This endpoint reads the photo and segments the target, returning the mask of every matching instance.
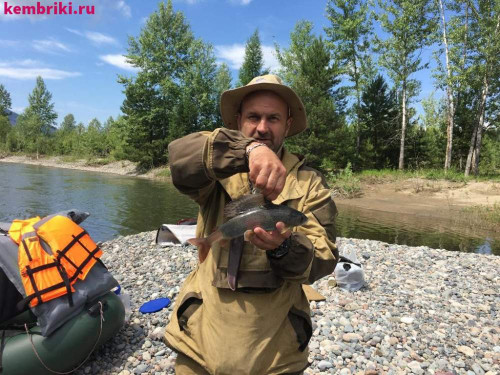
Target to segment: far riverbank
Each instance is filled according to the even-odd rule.
[[[414,215],[432,219],[453,219],[488,231],[499,232],[500,227],[496,221],[490,222],[484,212],[490,210],[497,210],[500,205],[500,181],[482,181],[456,182],[441,180],[428,180],[420,178],[409,178],[395,181],[361,181],[361,192],[358,197],[349,199],[333,195],[336,202],[341,206],[355,207],[379,212]],[[25,164],[106,173],[157,180],[168,180],[170,175],[168,167],[162,167],[143,172],[137,168],[137,164],[129,161],[118,161],[107,163],[99,161],[89,162],[83,159],[79,160],[72,160],[62,157],[41,157],[37,159],[26,156],[13,155],[0,158],[0,162]]]

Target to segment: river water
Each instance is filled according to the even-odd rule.
[[[77,209],[88,212],[92,215],[82,224],[96,241],[105,241],[120,235],[125,235],[158,229],[163,223],[174,223],[183,218],[196,217],[197,205],[189,199],[177,192],[171,183],[100,173],[20,164],[0,163],[0,222],[8,222],[14,219],[45,215],[68,209]],[[459,251],[500,254],[500,238],[495,238],[488,232],[471,233],[469,229],[458,226],[450,220],[437,222],[413,215],[395,214],[359,209],[339,204],[339,215],[337,219],[338,236],[379,240],[384,242],[417,246],[425,245],[431,247]]]

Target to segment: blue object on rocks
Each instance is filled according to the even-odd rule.
[[[164,308],[168,306],[171,302],[169,298],[157,298],[159,299],[152,300],[145,303],[140,307],[139,311],[144,314],[147,313],[151,313],[159,311]]]

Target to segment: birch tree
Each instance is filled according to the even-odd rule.
[[[362,93],[367,85],[375,76],[375,69],[371,58],[370,49],[370,43],[373,31],[372,20],[371,14],[366,0],[329,0],[327,4],[327,17],[330,22],[330,27],[325,28],[326,35],[329,39],[329,45],[331,46],[334,59],[340,68],[340,72],[348,77],[354,86],[349,88],[349,94],[355,98],[355,103],[352,107],[351,113],[353,114],[356,133],[356,152],[358,155],[360,151],[361,135],[361,124],[360,119],[361,97]]]
[[[126,150],[131,160],[140,162],[141,167],[148,168],[167,162],[167,144],[174,139],[196,130],[206,130],[214,125],[216,117],[215,79],[216,69],[215,57],[212,47],[195,38],[182,12],[174,11],[172,1],[158,3],[158,9],[151,14],[137,37],[129,37],[129,45],[126,57],[128,62],[139,69],[134,77],[119,76],[119,82],[124,85],[125,99],[121,108],[129,131]]]
[[[482,137],[485,129],[486,119],[488,115],[488,107],[492,105],[489,100],[496,97],[500,88],[499,80],[500,76],[500,67],[498,62],[500,54],[500,2],[496,0],[481,0],[474,2],[466,0],[468,6],[471,10],[471,21],[468,29],[470,32],[470,38],[475,41],[471,55],[472,64],[470,69],[474,72],[468,77],[479,77],[480,81],[480,95],[477,109],[476,122],[472,133],[467,160],[465,168],[465,177],[472,173],[476,175],[479,173],[479,165],[482,141]]]
[[[422,49],[433,42],[433,34],[436,26],[434,18],[428,16],[432,11],[432,2],[428,0],[379,0],[379,5],[385,12],[377,16],[384,31],[388,34],[388,38],[384,40],[378,40],[378,45],[381,53],[380,64],[387,69],[399,92],[399,101],[401,105],[401,124],[400,151],[398,167],[401,171],[404,167],[405,136],[408,118],[408,107],[411,97],[417,95],[420,89],[420,83],[411,77],[414,73],[427,67],[429,63],[423,63],[421,55]]]
[[[12,104],[10,94],[5,88],[2,83],[1,85],[0,83],[0,116],[8,116],[10,112],[11,106]]]
[[[445,81],[447,105],[447,135],[446,150],[444,168],[446,170],[450,169],[452,158],[453,134],[455,110],[455,97],[453,87],[453,80],[454,78],[450,61],[450,57],[449,42],[447,32],[447,25],[446,21],[444,0],[436,0],[439,10],[442,39],[445,58]]]

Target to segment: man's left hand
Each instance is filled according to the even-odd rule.
[[[291,234],[290,230],[285,231],[286,227],[283,222],[278,222],[276,225],[276,229],[270,232],[266,231],[260,227],[256,227],[250,235],[248,240],[257,247],[264,250],[273,250],[279,247]]]

